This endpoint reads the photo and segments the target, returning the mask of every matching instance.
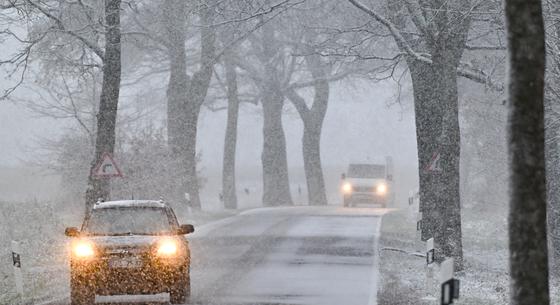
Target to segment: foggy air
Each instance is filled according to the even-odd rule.
[[[560,304],[560,2],[552,0],[201,0],[0,0],[0,305],[187,304],[224,305],[309,305]]]

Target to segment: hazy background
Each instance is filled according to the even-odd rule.
[[[397,83],[389,80],[378,82],[352,80],[352,86],[347,82],[338,82],[331,88],[331,96],[322,134],[322,158],[330,203],[339,203],[338,189],[340,174],[344,172],[349,162],[384,162],[384,156],[393,156],[396,169],[396,185],[402,192],[399,203],[417,183],[417,165],[415,132],[411,98],[408,88],[402,88],[399,99]],[[47,200],[56,200],[61,187],[56,174],[30,166],[37,156],[37,141],[42,138],[57,138],[69,125],[66,121],[35,117],[31,112],[10,102],[0,103],[0,198],[8,201]],[[262,126],[261,107],[250,104],[242,104],[239,121],[237,159],[238,194],[241,207],[260,205],[261,174]],[[206,181],[202,190],[203,201],[208,209],[219,204],[218,195],[221,190],[221,171],[226,118],[226,111],[213,112],[203,107],[199,124],[198,145],[197,150],[201,157],[200,170]],[[305,182],[301,149],[302,123],[295,109],[286,101],[283,123],[286,136],[291,188],[295,203],[306,201]],[[155,112],[152,119],[158,120],[162,113]],[[131,99],[123,99],[123,104],[131,103]],[[249,195],[245,194],[244,188],[249,189]],[[123,95],[134,95],[125,91]]]

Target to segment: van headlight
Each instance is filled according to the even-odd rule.
[[[385,184],[380,184],[378,185],[377,185],[376,189],[376,193],[379,195],[385,195],[387,192],[387,185]]]
[[[343,193],[348,194],[352,192],[353,190],[352,184],[347,182],[343,184],[342,189]]]

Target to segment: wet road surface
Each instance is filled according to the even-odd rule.
[[[247,211],[239,215],[200,227],[189,239],[192,253],[191,281],[192,293],[190,304],[225,305],[273,304],[362,305],[376,304],[377,274],[377,244],[379,228],[384,210],[370,208],[312,207],[291,207],[287,208],[265,208]],[[166,304],[167,294],[153,296],[141,296],[98,297],[96,303],[123,304]],[[67,300],[61,303],[50,303],[54,305],[70,304]]]

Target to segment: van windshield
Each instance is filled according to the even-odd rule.
[[[385,178],[385,166],[377,164],[351,164],[349,167],[347,176],[353,178],[379,179]]]

